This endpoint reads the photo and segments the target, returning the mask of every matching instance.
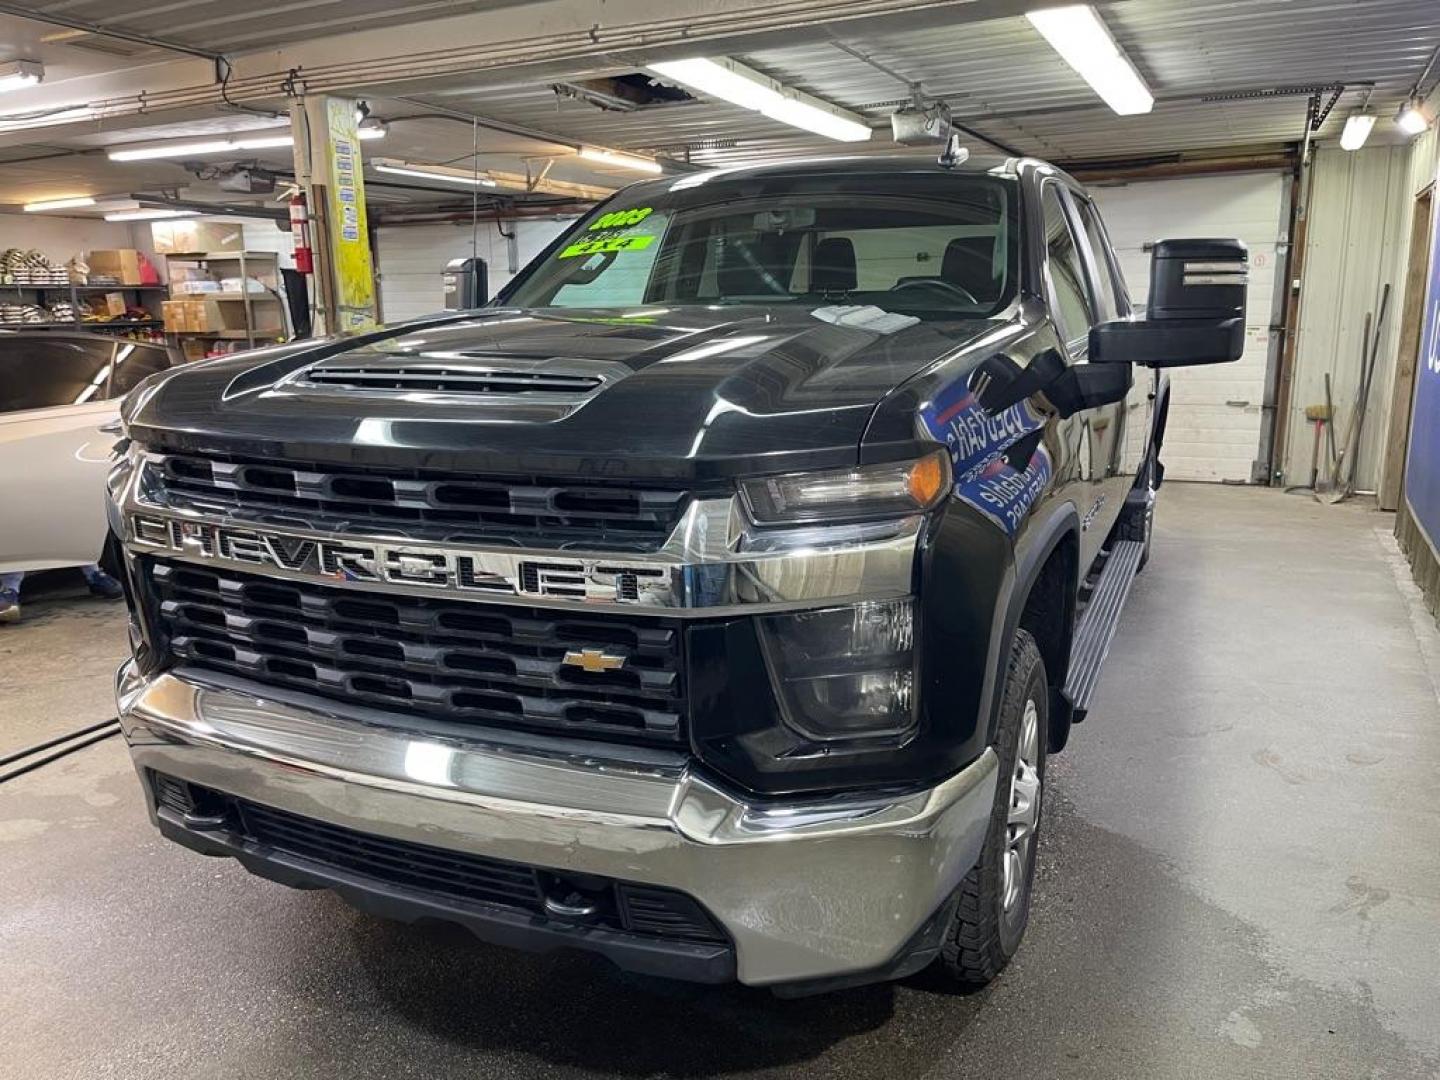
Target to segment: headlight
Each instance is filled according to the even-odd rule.
[[[820,741],[901,734],[915,724],[913,602],[908,600],[871,602],[849,606],[762,617],[760,627],[775,686],[786,721],[803,736]]]
[[[931,509],[944,497],[950,485],[949,454],[943,448],[911,461],[820,472],[789,474],[741,482],[741,493],[751,520],[758,525],[768,525],[867,520],[908,515]]]

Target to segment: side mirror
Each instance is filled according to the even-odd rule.
[[[1022,368],[1010,357],[1000,353],[988,358],[979,365],[972,376],[971,386],[982,408],[993,417],[1033,395],[1043,394],[1060,418],[1067,418],[1080,412],[1125,400],[1132,385],[1133,369],[1127,365],[1068,364],[1057,351],[1050,349],[1035,356],[1027,367]]]
[[[1144,319],[1118,320],[1097,325],[1090,332],[1089,361],[1108,363],[1135,363],[1153,367],[1180,367],[1236,361],[1243,353],[1249,252],[1241,241],[1228,239],[1189,239],[1157,241],[1152,252],[1149,305]]]

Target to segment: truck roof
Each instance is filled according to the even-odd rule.
[[[1039,170],[1045,175],[1059,177],[1077,188],[1080,184],[1058,167],[1040,159],[1029,157],[1009,157],[993,154],[974,154],[952,167],[943,166],[938,162],[939,145],[923,153],[895,154],[841,155],[747,164],[693,172],[640,181],[636,184],[671,191],[682,191],[710,184],[732,183],[753,178],[780,179],[809,179],[840,176],[863,177],[985,175],[1015,180],[1028,170]]]

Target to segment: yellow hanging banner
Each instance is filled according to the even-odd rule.
[[[354,100],[330,97],[326,102],[328,158],[326,184],[331,259],[337,291],[337,317],[331,329],[335,331],[363,330],[376,326],[377,312],[372,262],[367,224],[361,156]]]

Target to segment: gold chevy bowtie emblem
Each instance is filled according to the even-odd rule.
[[[578,651],[569,651],[564,655],[562,663],[569,666],[576,666],[587,672],[596,673],[620,669],[626,662],[626,657],[607,653],[599,649],[586,648]]]

